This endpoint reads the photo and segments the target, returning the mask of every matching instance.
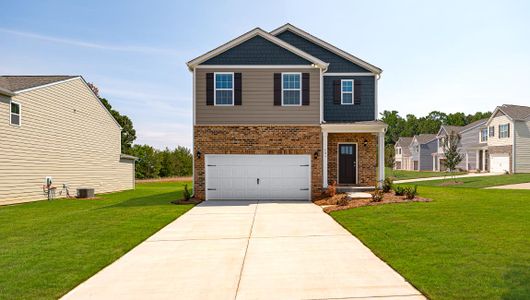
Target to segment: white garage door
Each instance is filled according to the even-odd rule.
[[[490,172],[495,173],[500,173],[511,170],[510,169],[510,167],[509,156],[505,154],[491,154],[490,157]]]
[[[253,200],[257,199],[268,200],[310,200],[310,184],[311,160],[309,155],[205,155],[206,171],[206,200]]]

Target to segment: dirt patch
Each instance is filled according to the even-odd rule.
[[[172,204],[180,205],[189,204],[197,204],[202,202],[203,201],[195,198],[192,198],[188,200],[183,199],[175,200],[171,201]]]
[[[463,184],[465,182],[459,181],[447,181],[443,182],[437,185],[440,186],[450,186]]]
[[[403,196],[397,196],[392,192],[388,192],[390,193],[385,193],[383,198],[380,202],[375,202],[370,198],[356,199],[352,199],[347,196],[347,194],[338,194],[332,197],[328,197],[319,199],[314,201],[315,204],[322,206],[324,211],[328,213],[335,211],[343,210],[348,209],[366,206],[371,206],[387,204],[398,203],[423,202],[428,202],[432,201],[432,199],[420,197],[416,196],[415,198],[411,200],[407,199]]]
[[[192,181],[192,177],[166,177],[162,178],[144,179],[138,179],[137,178],[136,183],[141,183],[160,182],[185,182]]]

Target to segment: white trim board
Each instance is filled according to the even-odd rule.
[[[287,30],[288,30],[316,44],[344,58],[376,74],[381,74],[383,70],[365,61],[332,45],[304,31],[296,27],[289,23],[288,23],[270,32],[271,34],[275,36]]]
[[[201,63],[206,61],[256,36],[260,36],[273,43],[305,59],[311,62],[320,68],[327,69],[329,64],[289,44],[269,33],[258,27],[212,50],[192,60],[187,63],[188,68],[191,70]]]

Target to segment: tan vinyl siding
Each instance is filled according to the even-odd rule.
[[[491,121],[487,126],[488,128],[491,126],[495,126],[495,137],[488,137],[488,143],[487,141],[488,146],[504,146],[513,145],[514,131],[514,123],[506,116],[499,113]],[[499,125],[503,124],[509,124],[510,136],[507,138],[499,138]]]
[[[120,160],[120,129],[113,119],[80,78],[38,89],[16,95],[11,99],[21,104],[22,126],[18,127],[9,125],[9,100],[0,100],[0,121],[0,140],[0,204],[43,199],[42,187],[46,176],[51,176],[59,191],[63,183],[69,184],[71,194],[75,194],[75,189],[81,187],[94,187],[97,193],[101,193],[134,188],[134,163],[129,160]]]
[[[516,121],[515,124],[515,173],[530,173],[530,121]]]
[[[316,68],[284,69],[237,69],[233,68],[221,69],[204,69],[198,68],[196,72],[196,122],[198,125],[213,124],[319,124],[320,120],[320,69]],[[310,73],[310,105],[306,106],[274,106],[274,73],[280,73],[282,72],[293,72]],[[206,73],[213,73],[216,72],[235,72],[242,73],[242,106],[220,106],[206,105]]]

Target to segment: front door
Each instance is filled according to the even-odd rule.
[[[356,144],[339,144],[339,173],[338,184],[355,184],[357,180],[356,175],[356,170],[357,166],[356,163],[357,152],[357,148]]]

